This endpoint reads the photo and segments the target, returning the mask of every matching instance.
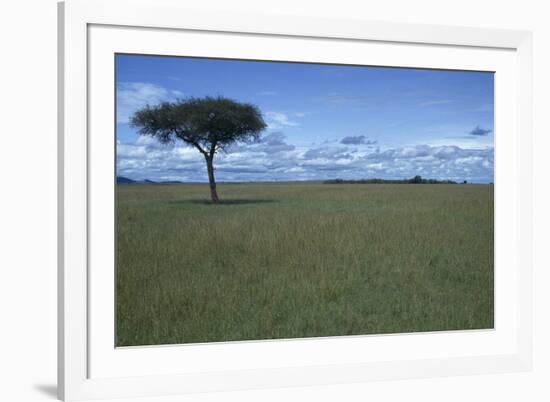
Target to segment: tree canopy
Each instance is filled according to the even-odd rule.
[[[217,151],[225,150],[228,146],[236,142],[244,142],[257,140],[262,131],[266,128],[266,124],[258,107],[249,103],[241,103],[225,97],[207,97],[203,98],[189,98],[172,102],[163,102],[155,106],[147,106],[136,112],[131,119],[131,125],[137,128],[140,135],[152,136],[162,143],[170,143],[179,140],[194,147],[205,157],[213,203],[218,201],[214,176],[213,158]]]
[[[152,136],[164,143],[172,142],[177,139],[195,147],[203,154],[225,148],[234,142],[256,140],[266,125],[260,111],[255,105],[248,103],[240,103],[224,97],[208,97],[204,98],[190,98],[173,102],[164,102],[154,106],[147,106],[135,113],[131,120],[131,124],[139,129],[139,134]]]

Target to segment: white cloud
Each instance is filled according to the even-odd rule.
[[[122,123],[127,123],[134,112],[148,104],[154,105],[162,101],[173,100],[184,96],[182,91],[168,89],[154,84],[141,82],[120,82],[117,87],[117,122]]]
[[[294,127],[299,126],[299,123],[291,120],[289,118],[285,113],[270,111],[265,113],[267,119],[268,127],[271,129],[279,129],[283,127]]]
[[[439,146],[421,145],[406,147],[387,148],[383,150],[364,147],[352,147],[335,144],[313,147],[297,147],[287,142],[285,135],[281,133],[271,133],[259,141],[251,144],[237,144],[230,148],[228,152],[217,154],[215,161],[216,175],[219,181],[319,180],[335,178],[350,179],[373,178],[409,178],[420,173],[424,178],[447,179],[458,181],[481,182],[493,181],[493,148],[473,149],[466,149],[455,146]],[[118,145],[117,169],[119,175],[139,180],[148,179],[154,180],[207,181],[204,159],[194,148],[179,144],[168,146],[158,144],[155,140],[147,137],[141,137],[133,143]]]
[[[349,149],[347,147],[333,146],[325,146],[318,148],[313,148],[306,151],[303,155],[305,159],[322,160],[335,160],[350,159],[354,157],[349,153]]]
[[[494,142],[492,136],[482,136],[462,135],[460,136],[453,136],[445,137],[438,139],[429,141],[429,145],[434,146],[455,146],[464,149],[478,149],[486,147],[492,147]]]

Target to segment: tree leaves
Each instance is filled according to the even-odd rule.
[[[131,119],[131,126],[138,128],[139,135],[146,135],[154,137],[162,143],[167,143],[179,140],[195,147],[202,153],[212,158],[217,151],[235,142],[245,142],[258,139],[261,133],[267,126],[258,107],[249,103],[241,103],[225,97],[206,97],[204,98],[189,98],[172,102],[164,102],[154,106],[147,106],[135,113]]]

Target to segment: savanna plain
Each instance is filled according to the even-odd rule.
[[[208,202],[208,184],[117,184],[116,215],[116,346],[127,346],[209,342],[493,328],[493,186],[464,184],[326,184],[318,182],[294,182],[290,183],[268,183],[218,184],[218,192],[222,200],[218,205]]]

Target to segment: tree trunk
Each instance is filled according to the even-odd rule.
[[[207,167],[209,182],[211,197],[213,203],[217,203],[219,202],[219,198],[217,194],[215,178],[214,174],[213,159],[213,155],[211,156],[207,156],[206,159]]]

